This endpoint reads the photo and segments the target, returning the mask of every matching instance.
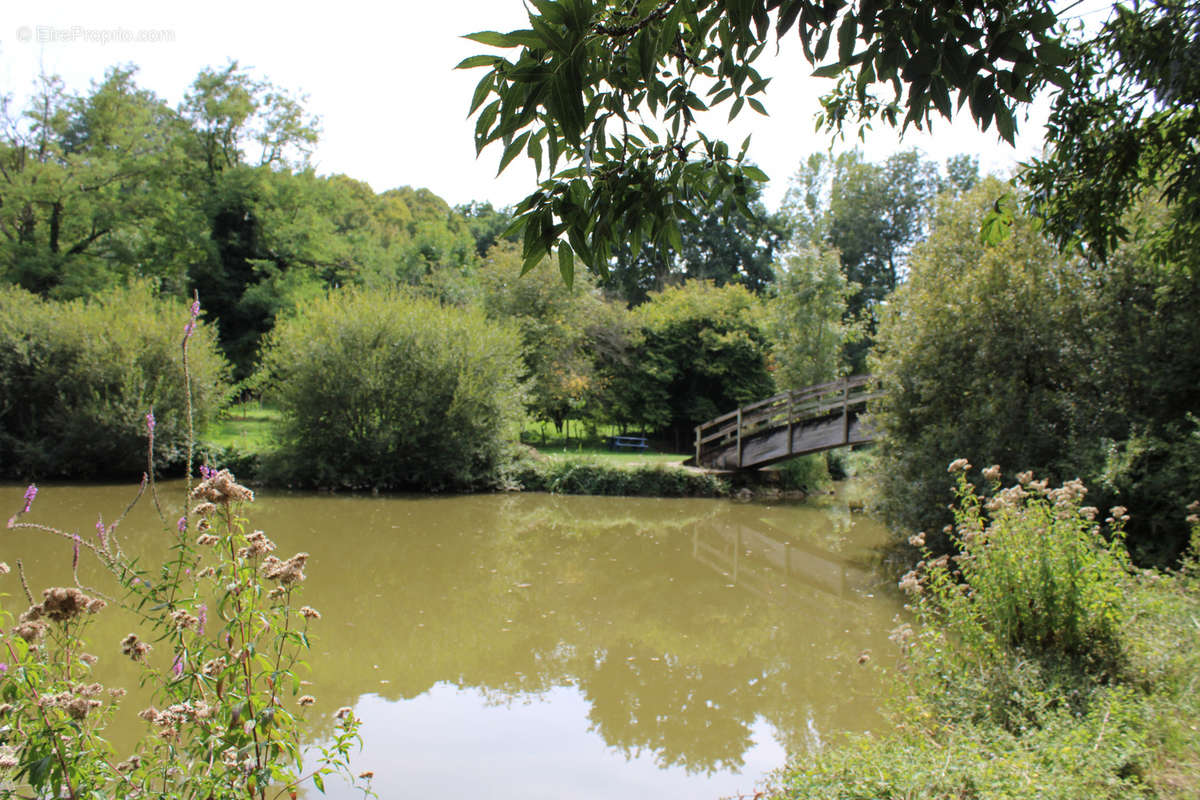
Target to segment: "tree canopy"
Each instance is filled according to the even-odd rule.
[[[757,293],[763,292],[772,280],[772,261],[787,235],[783,215],[769,213],[761,201],[762,185],[753,181],[746,184],[746,196],[739,201],[727,194],[714,199],[712,207],[697,209],[695,214],[680,221],[680,248],[668,253],[646,242],[638,250],[623,242],[615,244],[613,261],[602,272],[598,282],[602,288],[616,293],[631,306],[646,302],[651,291],[661,291],[668,286],[696,279],[709,280],[720,286],[729,283],[742,285]]]
[[[759,96],[770,82],[753,65],[773,39],[784,45],[794,35],[818,75],[839,79],[823,103],[822,121],[831,128],[875,119],[923,129],[935,115],[948,117],[965,107],[984,129],[994,124],[1001,138],[1014,140],[1017,109],[1045,85],[1069,86],[1072,54],[1064,45],[1060,21],[1046,0],[991,0],[910,5],[842,0],[531,0],[529,28],[504,33],[484,31],[466,37],[492,48],[516,50],[516,56],[480,55],[463,60],[461,68],[488,67],[472,98],[477,149],[502,142],[501,169],[524,151],[547,178],[515,210],[525,229],[524,254],[528,266],[556,247],[564,276],[571,276],[575,254],[593,268],[608,261],[613,242],[624,240],[680,249],[679,223],[726,193],[745,203],[748,181],[765,177],[745,161],[748,139],[738,151],[705,135],[695,124],[697,112],[727,106],[731,119],[747,109],[766,114]]]
[[[783,47],[796,37],[816,76],[835,79],[817,121],[831,131],[878,121],[923,129],[936,118],[968,112],[978,125],[1013,143],[1020,109],[1042,90],[1058,91],[1045,157],[1030,174],[1035,202],[1062,241],[1082,241],[1102,256],[1125,232],[1119,221],[1124,205],[1145,191],[1161,190],[1190,225],[1200,216],[1196,90],[1197,16],[1188,0],[1164,0],[1116,9],[1097,34],[1072,23],[1047,0],[990,0],[903,4],[861,0],[530,0],[529,27],[504,33],[485,31],[467,37],[492,49],[516,51],[514,56],[483,54],[464,59],[461,68],[488,67],[471,100],[477,150],[499,141],[501,170],[522,152],[533,160],[542,183],[515,208],[527,268],[556,248],[562,273],[569,280],[576,255],[594,270],[609,262],[616,241],[681,249],[680,223],[727,192],[745,202],[748,181],[765,177],[745,161],[749,139],[738,150],[705,134],[697,125],[697,113],[722,106],[733,119],[747,108],[765,114],[760,97],[770,80],[753,65],[773,40]],[[999,213],[987,230],[1001,234],[1010,220]]]

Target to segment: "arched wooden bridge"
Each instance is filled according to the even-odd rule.
[[[759,468],[797,456],[872,441],[872,432],[860,419],[868,402],[880,396],[873,390],[874,376],[860,375],[802,389],[789,391],[749,405],[706,422],[695,428],[695,465],[712,469],[731,470]]]

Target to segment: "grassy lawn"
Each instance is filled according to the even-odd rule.
[[[552,424],[532,422],[522,431],[521,441],[549,457],[571,458],[586,457],[618,464],[669,464],[682,462],[688,455],[659,451],[652,441],[648,450],[611,450],[607,443],[607,437],[617,435],[622,432],[615,426],[596,426],[591,428],[575,423],[569,423],[562,433],[558,433]],[[641,435],[637,431],[626,431],[631,435]]]
[[[680,463],[687,455],[658,452],[652,447],[646,451],[625,450],[613,451],[608,448],[605,438],[618,432],[614,426],[601,426],[590,431],[573,423],[569,428],[570,436],[557,433],[551,423],[531,423],[522,433],[522,441],[549,457],[568,458],[585,457],[616,464],[663,464]],[[276,409],[257,401],[232,405],[223,417],[211,425],[200,437],[202,441],[222,447],[229,447],[248,454],[267,452],[275,446],[275,431],[282,414]]]
[[[583,457],[621,464],[678,464],[688,457],[681,454],[659,453],[648,451],[613,451],[604,446],[593,446],[580,445],[573,447],[543,447],[535,445],[536,449],[545,456],[553,458],[576,458]]]
[[[215,422],[200,436],[201,440],[221,447],[231,447],[243,453],[260,453],[273,449],[275,428],[281,417],[280,412],[257,401],[232,405],[222,418]]]

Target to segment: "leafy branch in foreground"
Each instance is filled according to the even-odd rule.
[[[765,174],[745,162],[749,139],[736,152],[697,128],[697,114],[725,106],[732,120],[747,107],[766,115],[761,96],[770,81],[753,66],[773,38],[782,45],[789,34],[796,35],[817,76],[839,78],[835,89],[823,100],[822,124],[832,128],[879,119],[893,125],[926,127],[934,115],[948,117],[965,106],[984,130],[994,123],[1001,137],[1011,142],[1016,134],[1016,110],[1045,85],[1067,86],[1070,54],[1062,45],[1058,17],[1045,0],[993,0],[923,4],[797,0],[532,0],[528,29],[470,34],[467,38],[493,48],[517,51],[515,56],[475,55],[458,64],[460,68],[488,67],[471,100],[477,152],[495,142],[502,143],[501,171],[523,152],[547,178],[516,209],[516,229],[523,228],[526,270],[556,248],[563,279],[572,280],[575,255],[596,272],[604,272],[614,243],[680,248],[679,218],[688,219],[728,191],[745,206],[748,181],[766,181]]]

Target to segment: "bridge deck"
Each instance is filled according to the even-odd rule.
[[[873,441],[872,431],[859,419],[868,402],[879,396],[872,390],[873,376],[861,375],[802,389],[789,391],[723,415],[696,427],[695,461],[698,466],[729,470],[758,468],[800,455]]]

